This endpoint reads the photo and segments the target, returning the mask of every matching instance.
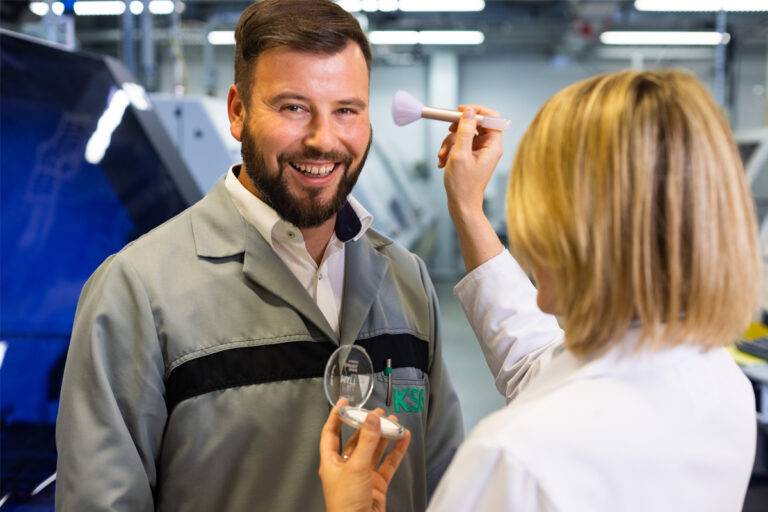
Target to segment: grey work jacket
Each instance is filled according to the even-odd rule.
[[[345,244],[346,263],[340,339],[333,332],[319,308],[263,238],[237,211],[221,181],[199,202],[107,259],[85,284],[79,301],[64,377],[56,434],[58,454],[56,505],[57,511],[323,511],[322,489],[317,475],[319,434],[331,407],[324,393],[322,373],[329,354],[340,344],[360,343],[369,351],[377,371],[373,393],[365,407],[395,413],[412,434],[411,446],[388,491],[388,510],[402,512],[425,510],[427,498],[464,436],[459,405],[442,360],[438,308],[434,292],[422,260],[370,229],[359,240]],[[383,360],[393,359],[394,401],[387,407]]]

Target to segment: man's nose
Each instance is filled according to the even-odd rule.
[[[324,115],[315,115],[309,127],[309,131],[305,138],[305,144],[318,150],[324,152],[328,152],[335,149],[337,141],[336,129],[331,119]]]

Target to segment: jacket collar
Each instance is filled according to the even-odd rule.
[[[341,345],[354,343],[379,291],[382,282],[388,270],[389,260],[377,250],[392,242],[377,235],[371,230],[367,230],[365,235],[359,239],[347,242],[345,246],[345,276],[341,318]]]
[[[346,254],[344,296],[342,310],[341,341],[337,336],[314,301],[257,230],[243,218],[229,196],[223,180],[219,180],[211,191],[190,210],[192,229],[197,255],[202,258],[225,258],[243,254],[243,272],[252,281],[289,304],[317,327],[330,339],[337,343],[353,343],[378,293],[379,287],[388,269],[388,259],[379,253],[379,249],[392,242],[368,230],[364,236],[357,240],[351,240],[345,244]]]
[[[190,209],[191,224],[197,256],[205,258],[221,258],[230,257],[244,252],[246,239],[249,225],[240,214],[231,199],[225,187],[223,178],[216,183],[211,191]]]

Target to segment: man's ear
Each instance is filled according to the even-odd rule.
[[[236,85],[232,84],[229,89],[227,101],[229,121],[230,121],[230,132],[236,140],[241,141],[242,126],[243,126],[245,115],[245,107]]]

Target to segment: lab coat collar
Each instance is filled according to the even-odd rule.
[[[541,371],[526,389],[516,398],[525,401],[536,398],[576,381],[614,375],[629,377],[664,367],[679,364],[692,357],[699,356],[703,351],[702,346],[690,345],[683,345],[652,351],[645,346],[635,353],[634,349],[642,333],[642,327],[632,327],[614,346],[602,355],[581,357],[576,356],[560,344],[549,348],[545,357],[552,360],[549,364],[542,366]]]

